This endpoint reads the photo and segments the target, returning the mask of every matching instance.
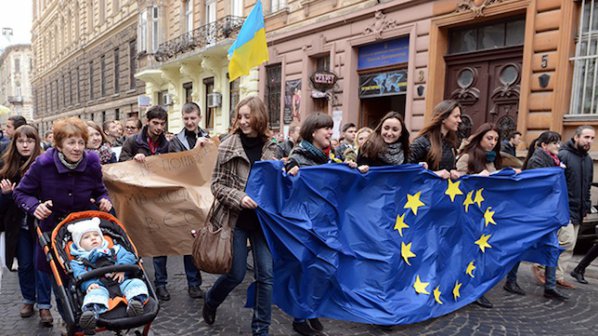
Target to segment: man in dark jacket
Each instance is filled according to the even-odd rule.
[[[559,258],[557,272],[557,284],[567,288],[575,287],[569,282],[565,281],[564,277],[568,264],[572,256],[580,226],[585,216],[590,212],[591,206],[591,197],[590,190],[593,179],[593,163],[592,159],[588,154],[595,137],[595,130],[590,126],[581,126],[577,128],[573,138],[566,143],[560,150],[558,156],[562,163],[566,166],[565,173],[567,182],[570,216],[570,222],[567,226],[560,229],[558,234],[560,245],[566,250],[561,253]]]
[[[195,103],[185,103],[182,108],[182,118],[184,123],[184,127],[181,132],[177,133],[169,143],[169,152],[179,152],[189,150],[199,146],[203,146],[209,137],[209,133],[198,126],[201,119],[200,107]],[[200,271],[195,266],[192,255],[185,255],[183,258],[185,271],[188,284],[188,293],[191,298],[202,298],[204,294],[200,287],[202,283],[202,279]],[[161,256],[159,257],[154,257],[154,265],[163,264],[165,271],[167,256]],[[158,271],[156,274],[156,286],[163,285],[165,286],[166,276],[163,277],[164,281],[158,284]]]
[[[342,126],[341,139],[342,139],[341,143],[338,147],[334,148],[334,153],[336,158],[344,162],[344,152],[348,149],[353,147],[356,134],[357,130],[356,125],[352,123],[347,123]]]
[[[3,137],[8,139],[0,142],[0,156],[8,149],[10,141],[16,130],[19,127],[27,124],[26,119],[22,116],[16,115],[8,118],[5,129],[4,128]]]
[[[168,116],[166,111],[161,106],[152,106],[146,113],[147,124],[142,129],[139,133],[128,138],[123,145],[119,160],[121,162],[127,161],[133,159],[139,162],[144,162],[146,156],[168,153],[168,148],[169,144],[164,135],[164,130]]]
[[[169,152],[178,152],[192,149],[205,143],[209,137],[209,133],[199,127],[199,123],[201,120],[201,116],[200,107],[194,102],[183,104],[182,111],[182,116],[184,127],[181,131],[174,136],[169,145]]]
[[[522,135],[521,132],[517,131],[511,131],[506,139],[502,142],[501,147],[501,152],[503,152],[511,155],[515,157],[516,157],[516,149],[519,144],[520,144]]]
[[[294,147],[298,142],[300,136],[299,135],[300,126],[295,124],[289,127],[288,135],[288,139],[287,140],[283,142],[278,144],[282,151],[282,156],[287,158]]]

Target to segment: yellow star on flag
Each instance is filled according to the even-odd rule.
[[[474,243],[477,244],[479,246],[483,253],[485,253],[485,249],[488,248],[492,248],[492,246],[488,243],[488,239],[492,236],[489,234],[490,235],[486,235],[482,234],[482,236]]]
[[[462,284],[457,281],[454,287],[452,292],[454,297],[455,302],[460,296],[460,289]]]
[[[485,226],[488,226],[488,224],[492,224],[496,225],[496,223],[493,218],[493,216],[495,213],[495,211],[491,211],[491,207],[487,208],[484,214],[485,224]]]
[[[404,220],[406,213],[404,213],[404,214],[400,216],[398,214],[397,216],[395,224],[394,229],[395,230],[399,231],[401,238],[403,235],[402,230],[410,227],[409,226],[409,225],[404,222]]]
[[[482,208],[481,207],[481,204],[484,200],[482,193],[484,189],[482,188],[478,190],[477,189],[476,194],[474,199],[474,203],[477,203],[478,207]]]
[[[420,279],[419,275],[417,275],[416,278],[416,280],[413,286],[417,294],[425,294],[429,295],[430,294],[426,289],[429,284],[429,282],[422,282]]]
[[[466,274],[467,274],[473,278],[474,278],[473,272],[476,268],[475,264],[474,266],[474,261],[471,261],[468,265],[466,270]]]
[[[401,253],[402,257],[409,266],[411,266],[408,259],[417,256],[411,251],[411,247],[412,243],[406,244],[403,242],[401,242]]]
[[[446,192],[445,190],[445,194],[449,196],[451,200],[451,202],[454,202],[455,197],[458,195],[463,195],[463,193],[459,188],[459,186],[461,181],[454,182],[450,179],[448,179],[448,186]]]
[[[417,214],[418,208],[425,205],[420,199],[421,194],[421,190],[414,195],[407,194],[407,202],[404,207],[406,209],[411,209],[416,216]]]
[[[434,289],[433,293],[435,301],[439,304],[443,304],[443,303],[440,299],[441,292],[439,286]]]
[[[463,204],[465,207],[466,214],[468,211],[469,206],[474,204],[474,203],[473,199],[472,201],[473,191],[469,191],[467,195],[465,200],[464,200]]]

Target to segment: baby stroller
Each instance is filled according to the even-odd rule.
[[[72,213],[60,222],[49,237],[48,233],[43,233],[38,226],[37,231],[40,243],[48,260],[57,284],[55,295],[62,304],[62,316],[67,326],[67,335],[84,335],[78,324],[79,319],[82,313],[81,308],[85,294],[80,290],[80,285],[83,281],[113,272],[127,272],[129,277],[142,279],[147,284],[149,297],[144,307],[144,314],[137,316],[129,317],[126,312],[126,300],[117,297],[113,302],[122,301],[98,317],[96,324],[96,331],[111,330],[117,335],[122,335],[122,331],[143,327],[143,332],[136,330],[135,335],[148,335],[151,324],[157,315],[159,308],[158,300],[145,271],[134,244],[130,240],[123,225],[113,216],[107,213],[98,211],[85,211]],[[136,265],[113,265],[99,268],[89,271],[78,278],[74,277],[69,261],[74,259],[70,252],[72,237],[66,226],[95,217],[101,219],[100,228],[109,247],[119,244],[139,258]]]

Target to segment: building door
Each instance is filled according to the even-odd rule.
[[[461,137],[469,137],[482,123],[491,122],[497,124],[503,137],[507,135],[509,131],[516,129],[516,125],[520,92],[520,88],[522,57],[522,48],[516,47],[498,51],[446,57],[447,67],[447,72],[445,90],[445,99],[454,99],[459,101],[463,109],[462,124],[459,132]]]

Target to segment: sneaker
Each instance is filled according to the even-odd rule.
[[[90,310],[88,310],[83,312],[79,320],[79,324],[80,328],[84,331],[85,335],[91,335],[95,334],[96,320],[95,312]]]
[[[191,298],[202,298],[204,297],[204,293],[200,286],[190,286],[188,289],[188,293]]]
[[[143,314],[144,312],[144,307],[142,302],[134,299],[130,301],[129,300],[126,311],[128,316],[130,317],[139,316]]]
[[[302,321],[304,322],[293,322],[292,324],[294,332],[295,331],[301,335],[306,336],[320,336],[319,332],[313,329],[312,328],[307,321]]]
[[[526,294],[517,283],[518,282],[511,282],[507,281],[503,287],[503,289],[511,293],[524,296]]]
[[[22,318],[26,318],[30,317],[34,315],[34,305],[32,304],[23,304],[20,310],[20,315]]]

